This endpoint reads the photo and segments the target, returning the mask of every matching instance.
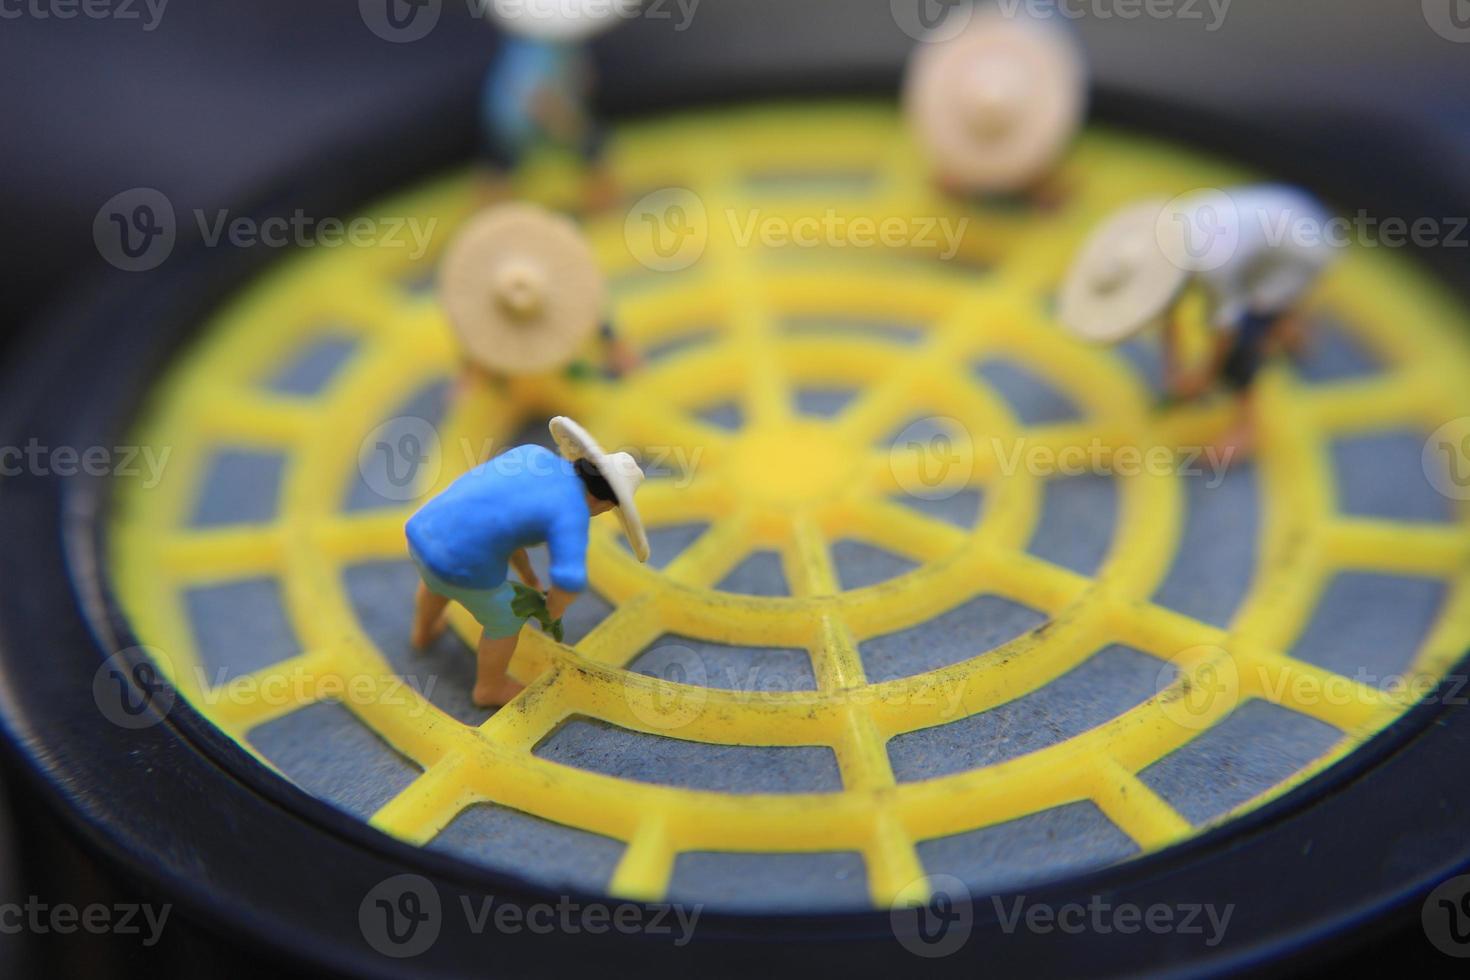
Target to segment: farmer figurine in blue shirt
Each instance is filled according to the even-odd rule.
[[[585,42],[637,13],[640,0],[495,0],[493,22],[504,30],[504,38],[484,84],[481,100],[483,138],[486,159],[494,174],[491,196],[509,197],[505,182],[531,152],[544,145],[576,153],[588,168],[583,191],[587,210],[601,210],[613,204],[617,187],[602,162],[605,134],[589,107],[594,75]]]
[[[513,607],[515,588],[507,577],[511,565],[527,587],[542,588],[525,549],[544,543],[548,546],[551,585],[544,598],[550,619],[557,622],[587,586],[586,555],[590,519],[615,508],[634,553],[641,562],[649,558],[648,540],[633,500],[644,474],[628,453],[606,454],[579,424],[565,416],[552,419],[549,427],[561,455],[534,444],[515,448],[471,470],[419,510],[406,524],[409,552],[421,575],[410,642],[422,650],[444,630],[447,603],[457,601],[472,613],[484,629],[477,650],[477,675],[472,700],[481,707],[503,706],[524,687],[506,674],[527,614]]]

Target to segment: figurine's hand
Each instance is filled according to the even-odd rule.
[[[637,369],[641,363],[639,355],[627,345],[622,343],[614,343],[609,351],[608,356],[609,366],[614,376],[620,378]]]
[[[1171,379],[1167,387],[1170,395],[1177,400],[1185,401],[1196,399],[1205,393],[1209,386],[1209,379],[1202,373],[1194,373],[1181,375]]]
[[[578,593],[568,592],[553,585],[546,594],[548,612],[553,619],[561,619],[569,607],[578,598]]]

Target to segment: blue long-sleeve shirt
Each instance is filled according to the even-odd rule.
[[[469,471],[413,515],[404,527],[411,549],[430,570],[453,586],[490,590],[504,583],[510,557],[514,550],[544,543],[549,547],[551,584],[570,593],[586,590],[586,555],[590,517],[583,484],[571,464],[544,447],[529,445],[515,448]]]

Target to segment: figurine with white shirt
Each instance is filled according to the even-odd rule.
[[[1247,452],[1253,445],[1256,431],[1255,379],[1273,354],[1298,351],[1303,339],[1300,304],[1334,258],[1334,247],[1323,233],[1330,217],[1321,204],[1303,190],[1285,185],[1248,185],[1229,190],[1203,190],[1170,201],[1148,200],[1116,212],[1089,238],[1070,269],[1060,294],[1059,313],[1063,325],[1083,340],[1119,344],[1162,319],[1166,391],[1172,398],[1190,401],[1222,386],[1232,392],[1238,405],[1236,420],[1224,444]],[[1182,357],[1180,301],[1192,285],[1203,290],[1213,342],[1202,364],[1187,365]]]

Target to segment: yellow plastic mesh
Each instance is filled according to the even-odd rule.
[[[1387,365],[1374,378],[1307,387],[1277,368],[1260,380],[1265,431],[1257,462],[1264,500],[1259,566],[1230,629],[1219,629],[1150,602],[1176,555],[1184,513],[1182,481],[1167,474],[1119,480],[1119,518],[1108,557],[1095,577],[1080,576],[1025,553],[1038,516],[1042,480],[1023,471],[1002,476],[993,447],[1024,438],[1031,446],[1210,444],[1230,421],[1223,402],[1164,414],[1117,353],[1068,343],[1047,318],[1049,296],[1079,242],[1101,214],[1142,195],[1237,183],[1248,175],[1154,144],[1103,132],[1084,137],[1065,170],[1071,199],[1056,212],[964,208],[938,196],[888,106],[825,105],[715,113],[623,128],[613,142],[612,163],[632,197],[666,186],[689,188],[706,207],[707,249],[682,272],[652,273],[636,260],[622,211],[588,228],[616,288],[616,323],[645,349],[696,327],[716,330],[716,343],[655,363],[624,385],[547,376],[463,395],[444,424],[438,486],[466,468],[460,445],[503,445],[527,418],[574,414],[608,446],[673,447],[702,454],[691,483],[652,479],[639,498],[650,526],[708,520],[710,530],[662,571],[639,565],[618,545],[614,518],[595,520],[589,573],[615,611],[572,649],[527,630],[513,670],[530,688],[480,727],[462,725],[409,691],[374,697],[392,670],[356,620],[342,582],[347,564],[404,556],[403,523],[412,508],[344,514],[362,436],[429,381],[454,374],[457,353],[439,308],[402,284],[430,272],[435,252],[414,266],[403,248],[318,249],[290,257],[208,323],[202,341],[161,383],[139,441],[174,450],[161,486],[128,489],[113,523],[112,570],[139,637],[163,651],[181,692],[234,739],[357,678],[351,712],[425,772],[371,818],[373,826],[411,842],[428,842],[467,806],[486,800],[629,842],[609,888],[617,896],[659,899],[681,851],[860,851],[873,903],[925,897],[915,843],[1090,799],[1146,852],[1198,832],[1136,774],[1216,724],[1246,698],[1268,699],[1342,729],[1331,752],[1267,795],[1276,795],[1339,759],[1406,710],[1406,700],[1287,655],[1334,570],[1377,570],[1446,581],[1447,603],[1411,669],[1417,679],[1443,676],[1470,641],[1470,525],[1462,508],[1451,525],[1401,524],[1336,515],[1328,439],[1397,424],[1427,430],[1470,411],[1470,368],[1463,312],[1411,270],[1380,252],[1347,254],[1314,300]],[[890,738],[941,722],[925,689],[962,691],[963,714],[985,711],[1049,684],[1091,655],[1103,640],[1127,644],[1180,668],[1171,689],[1072,739],[1000,764],[922,782],[896,783],[885,746]],[[536,758],[532,748],[573,715],[707,744],[831,746],[841,770],[841,793],[722,794],[624,780]],[[290,679],[291,703],[223,697],[204,689],[181,594],[189,586],[277,575],[303,652],[256,677]],[[869,685],[857,643],[934,617],[983,592],[1042,610],[1050,625],[982,655],[919,677]],[[758,696],[675,684],[622,669],[666,632],[727,643],[808,649],[819,690]],[[944,264],[923,250],[740,248],[727,209],[764,218],[970,216],[959,262]],[[989,438],[954,444],[948,480],[986,491],[985,517],[973,531],[953,527],[890,501],[931,463],[922,447],[873,448],[916,410],[957,418]],[[211,448],[227,444],[287,453],[278,518],[260,526],[190,529],[188,519]],[[1043,375],[1080,405],[1083,420],[1026,428],[966,365],[985,354],[1006,355]],[[353,331],[361,347],[341,378],[314,400],[270,394],[258,381],[326,328]],[[878,586],[844,592],[835,577],[829,543],[852,536],[915,560],[918,569]],[[450,179],[368,213],[438,220],[434,252],[474,203],[472,180]],[[806,315],[922,323],[919,344],[781,332],[781,321]],[[778,551],[792,596],[766,599],[712,588],[755,548]],[[800,418],[790,404],[798,385],[861,388],[856,403],[834,420]],[[728,397],[742,406],[747,424],[734,434],[699,421],[691,410]],[[556,204],[571,187],[553,168],[526,182],[524,193]],[[865,179],[797,189],[777,178],[857,173]],[[452,626],[473,643],[474,623],[456,606]],[[1310,697],[1336,681],[1352,698]]]

